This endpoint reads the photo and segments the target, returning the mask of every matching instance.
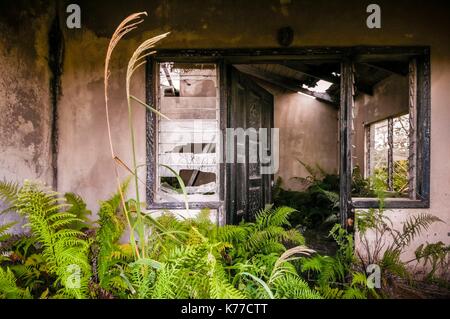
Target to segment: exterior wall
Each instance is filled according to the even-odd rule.
[[[65,30],[66,54],[64,60],[64,72],[61,77],[61,81],[64,91],[59,104],[59,113],[58,124],[59,128],[58,159],[58,190],[62,192],[75,191],[84,198],[90,208],[96,211],[99,201],[108,198],[117,189],[107,130],[104,96],[104,79],[103,75],[104,57],[109,42],[107,38],[99,37],[89,30],[73,31]],[[117,156],[131,168],[131,148],[125,85],[126,67],[130,56],[139,43],[135,40],[120,43],[111,60],[111,72],[109,90],[110,120],[112,129],[113,145]],[[137,161],[140,165],[145,163],[145,110],[142,106],[133,104],[133,119],[136,131],[137,153]],[[143,67],[135,75],[132,87],[132,94],[145,101],[145,73]],[[119,166],[119,171],[122,180],[130,175],[125,168]],[[145,181],[145,168],[141,168],[139,175],[141,180]],[[134,188],[130,184],[129,195],[134,197]],[[145,185],[141,185],[140,194],[145,195]]]
[[[128,57],[141,40],[170,30],[171,34],[159,47],[172,48],[235,48],[278,47],[275,30],[289,24],[296,32],[292,47],[374,45],[431,45],[431,208],[421,210],[396,210],[390,214],[398,226],[405,217],[425,211],[438,216],[447,223],[435,224],[420,240],[432,242],[440,240],[449,244],[450,202],[450,113],[448,104],[450,100],[450,67],[448,33],[450,26],[445,5],[437,1],[377,1],[382,9],[382,28],[370,30],[365,25],[367,3],[354,0],[344,2],[316,1],[287,1],[265,0],[252,2],[214,0],[209,2],[176,0],[111,2],[82,0],[77,2],[82,7],[82,26],[81,30],[63,28],[66,48],[62,78],[63,95],[58,105],[59,117],[59,130],[58,185],[60,191],[72,190],[84,196],[91,208],[115,189],[114,175],[108,147],[103,107],[103,60],[110,36],[121,19],[130,13],[145,10],[150,13],[145,22],[124,41],[120,43],[114,55],[110,91],[115,143],[120,157],[129,163],[129,149],[124,94],[124,71]],[[0,97],[2,114],[0,127],[2,152],[0,174],[10,178],[38,177],[49,181],[51,176],[48,160],[48,132],[49,114],[48,71],[44,66],[47,22],[46,13],[36,9],[24,25],[15,18],[0,18],[2,27],[11,30],[0,41],[1,80]],[[139,159],[143,162],[145,154],[144,110],[136,109],[134,115],[138,129]],[[142,72],[140,79],[136,76],[135,94],[143,97],[144,78]],[[65,2],[60,2],[60,17],[65,21]],[[41,153],[34,159],[32,153],[37,151]]]
[[[2,15],[0,19],[0,115],[0,178],[15,181],[20,181],[26,178],[31,179],[40,179],[47,183],[52,183],[51,156],[51,122],[52,114],[49,89],[50,73],[48,66],[48,33],[51,21],[50,9],[40,5],[35,5],[32,9],[12,11],[7,10],[7,5],[2,1],[0,8]],[[17,25],[16,18],[20,14],[28,23],[21,26]],[[32,15],[32,10],[39,12],[37,17]]]
[[[0,179],[15,182],[21,182],[25,179],[38,179],[50,185],[53,181],[52,158],[52,144],[51,140],[52,124],[52,111],[49,84],[51,74],[48,67],[48,32],[50,28],[51,20],[50,9],[40,3],[35,3],[27,10],[14,10],[8,8],[8,4],[2,1],[0,5],[1,16],[0,21],[0,162]],[[9,222],[14,216],[10,214],[0,214],[0,225]],[[27,23],[19,26],[16,21],[18,15]],[[13,229],[20,232],[20,225],[15,225]]]

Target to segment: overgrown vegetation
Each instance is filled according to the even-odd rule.
[[[293,256],[308,255],[314,252],[304,247],[304,240],[299,232],[287,228],[289,215],[295,210],[286,207],[268,208],[258,213],[255,222],[218,227],[210,221],[209,211],[205,210],[195,219],[178,220],[173,214],[166,213],[156,219],[151,219],[146,215],[141,216],[146,228],[145,258],[135,258],[131,243],[120,243],[126,225],[119,192],[100,205],[99,218],[96,226],[91,226],[86,217],[84,205],[77,196],[77,204],[67,204],[63,197],[39,184],[27,181],[21,186],[4,182],[0,183],[1,193],[8,196],[9,212],[15,211],[27,220],[30,233],[25,236],[4,238],[1,243],[2,259],[1,263],[2,279],[0,283],[0,296],[7,298],[87,298],[91,297],[100,298],[321,298],[320,294],[309,287],[295,268]],[[134,229],[138,222],[134,199],[125,202],[131,218],[130,223]],[[78,222],[87,225],[80,232]],[[120,193],[125,194],[125,184]],[[66,198],[76,197],[72,194]]]
[[[286,207],[268,208],[259,212],[254,222],[219,227],[211,222],[209,210],[204,210],[194,219],[181,219],[167,212],[154,219],[143,213],[139,220],[133,199],[125,201],[133,230],[142,219],[145,227],[145,258],[137,257],[133,249],[141,244],[123,241],[127,223],[124,210],[121,205],[121,194],[126,194],[127,183],[111,198],[101,203],[96,224],[89,222],[84,203],[81,198],[73,194],[61,196],[38,183],[26,181],[23,186],[5,182],[0,182],[0,194],[3,202],[8,204],[7,213],[15,212],[27,221],[23,235],[7,235],[7,225],[2,226],[0,273],[0,298],[7,298],[375,298],[396,296],[399,290],[417,291],[417,286],[408,267],[415,260],[430,265],[430,271],[424,278],[437,284],[448,269],[449,247],[441,243],[423,244],[417,249],[414,260],[405,261],[401,258],[405,248],[433,223],[440,220],[426,213],[408,218],[401,230],[396,230],[384,212],[382,197],[380,201],[380,208],[357,214],[357,227],[362,249],[355,250],[353,235],[348,233],[337,224],[331,229],[330,235],[339,248],[333,257],[317,253],[306,246],[305,240],[298,230],[290,228],[289,218],[296,210]],[[381,270],[381,288],[370,286],[367,271],[369,264],[377,264]]]
[[[405,262],[403,256],[406,248],[410,246],[416,238],[428,230],[431,225],[436,222],[443,222],[438,218],[425,212],[406,218],[401,229],[396,229],[392,221],[386,213],[384,208],[385,192],[380,181],[377,193],[380,207],[356,212],[356,224],[361,248],[356,252],[359,262],[360,269],[366,269],[368,265],[373,264],[380,266],[383,291],[384,297],[395,297],[399,294],[408,294],[413,297],[424,297],[418,287],[424,283],[417,280],[418,275],[414,270],[419,266],[422,271],[428,267],[429,272],[421,277],[428,283],[439,282],[435,275],[439,274],[438,278],[449,278],[448,273],[449,254],[450,246],[446,246],[442,242],[421,244],[415,251],[415,257]],[[412,262],[416,263],[414,269],[409,266]],[[448,297],[448,291],[443,293]]]
[[[327,233],[337,220],[337,214],[339,211],[339,176],[335,174],[328,174],[319,166],[311,166],[299,160],[299,162],[308,172],[308,177],[294,177],[294,179],[300,182],[304,187],[305,191],[295,191],[283,189],[283,181],[279,177],[275,185],[273,195],[275,206],[287,206],[295,208],[296,212],[292,214],[290,222],[295,226],[299,225],[309,229],[319,230],[319,228],[324,228]]]
[[[352,237],[336,224],[339,211],[339,176],[325,173],[319,166],[311,166],[299,161],[305,168],[309,175],[305,178],[295,178],[305,186],[305,191],[288,191],[283,189],[281,179],[275,184],[275,205],[288,205],[296,209],[291,218],[292,224],[302,231],[311,247],[323,253],[334,251],[333,247],[337,242],[337,250],[334,257],[317,254],[311,258],[303,259],[301,270],[311,280],[315,282],[316,288],[325,297],[359,298],[363,296],[376,297],[395,297],[399,295],[407,295],[417,297],[425,297],[418,292],[425,289],[423,285],[436,284],[436,291],[428,291],[431,295],[444,287],[444,294],[448,297],[449,261],[449,251],[450,247],[441,242],[421,244],[415,251],[415,258],[404,261],[404,250],[412,244],[414,239],[429,228],[432,223],[443,222],[438,218],[428,214],[418,214],[406,220],[401,230],[397,230],[385,211],[384,202],[386,195],[392,196],[392,192],[388,192],[384,176],[379,174],[369,179],[364,179],[358,167],[355,167],[352,177],[352,193],[364,197],[378,197],[379,207],[356,212],[356,233],[361,244],[359,249],[355,250]],[[380,266],[382,280],[380,289],[369,289],[365,283],[367,282],[366,273],[370,264]],[[401,191],[397,186],[404,187],[404,178],[399,177],[394,184],[396,190]],[[427,273],[417,274],[418,270],[428,269]],[[417,281],[418,276],[425,280]]]

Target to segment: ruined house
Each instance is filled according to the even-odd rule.
[[[117,155],[125,164],[131,161],[125,87],[125,73],[128,59],[139,43],[147,38],[166,32],[171,33],[156,45],[155,52],[133,78],[132,94],[171,117],[170,122],[137,106],[132,115],[136,130],[138,162],[147,165],[138,171],[149,210],[172,209],[183,213],[184,205],[178,193],[169,190],[177,180],[161,164],[173,167],[186,183],[192,213],[207,206],[218,223],[232,223],[247,217],[272,200],[271,187],[278,177],[283,178],[285,187],[295,190],[303,188],[291,177],[309,175],[298,159],[340,176],[340,219],[346,225],[356,209],[366,209],[377,205],[377,198],[352,194],[352,175],[357,167],[360,175],[367,178],[380,170],[393,197],[386,198],[386,207],[397,225],[413,213],[430,212],[446,223],[436,223],[419,241],[449,242],[450,204],[450,89],[450,52],[448,11],[435,1],[376,1],[381,9],[381,28],[368,28],[367,4],[357,1],[266,0],[262,1],[79,1],[81,27],[68,28],[68,1],[2,1],[0,5],[0,177],[8,180],[39,179],[61,192],[71,191],[80,194],[95,212],[99,200],[108,197],[116,188],[106,127],[103,86],[104,59],[109,39],[118,23],[129,13],[147,11],[148,18],[119,44],[111,60],[110,97],[112,131]],[[278,128],[278,150],[268,143],[268,155],[278,153],[277,169],[271,174],[260,174],[261,161],[249,162],[244,151],[242,163],[229,162],[218,134],[228,128]],[[254,146],[244,141],[239,146],[245,151]]]

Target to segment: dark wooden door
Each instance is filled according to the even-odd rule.
[[[256,213],[272,200],[271,193],[273,174],[266,174],[261,172],[261,146],[265,154],[271,154],[272,149],[271,132],[273,125],[273,96],[267,91],[255,83],[255,81],[246,76],[233,67],[228,68],[229,76],[228,125],[235,130],[241,128],[247,133],[244,140],[235,136],[233,142],[235,151],[233,163],[227,165],[227,215],[229,223],[238,223],[242,220],[253,220]],[[267,143],[261,144],[260,128],[266,128]],[[254,138],[256,132],[257,143]]]

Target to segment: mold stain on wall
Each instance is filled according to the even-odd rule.
[[[58,167],[57,163],[58,151],[58,102],[61,95],[61,77],[63,69],[64,45],[64,39],[59,20],[59,15],[56,14],[52,21],[48,36],[48,64],[51,74],[49,82],[49,86],[51,105],[50,125],[51,127],[51,155],[52,179],[52,184],[55,189],[57,187],[58,175]]]
[[[0,43],[0,68],[2,72],[0,79],[0,111],[2,115],[0,119],[0,152],[4,155],[0,157],[1,178],[19,181],[25,178],[40,179],[47,183],[51,181],[51,171],[48,164],[50,154],[49,150],[50,136],[48,128],[50,124],[49,114],[49,94],[48,90],[49,72],[47,62],[48,56],[48,41],[49,11],[40,1],[29,7],[22,6],[19,12],[9,10],[9,6],[2,3],[2,12],[6,12],[0,20],[0,32],[2,36]],[[27,21],[28,23],[19,24],[11,17],[21,16],[21,21]]]

